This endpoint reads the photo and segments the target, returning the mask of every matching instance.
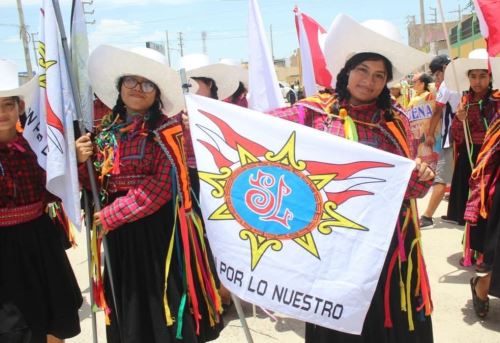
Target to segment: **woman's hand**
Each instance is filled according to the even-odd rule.
[[[467,114],[465,110],[464,105],[463,103],[460,103],[458,108],[456,114],[455,114],[458,120],[462,121],[466,120],[467,116]]]
[[[418,180],[423,182],[431,180],[435,177],[435,175],[431,168],[427,165],[427,163],[422,161],[419,157],[415,159],[416,165],[415,170],[419,171],[418,172]]]
[[[189,118],[187,112],[183,111],[182,114],[182,122],[184,126],[186,129],[189,128]]]
[[[101,214],[100,212],[96,212],[93,216],[94,223],[95,227],[100,226],[99,234],[99,238],[103,239],[101,238],[108,233],[108,230],[105,230],[103,226],[102,227]]]
[[[92,156],[93,152],[93,147],[92,142],[90,137],[90,133],[87,133],[78,138],[75,142],[77,159],[78,163],[82,163],[86,161],[87,161],[88,158]]]

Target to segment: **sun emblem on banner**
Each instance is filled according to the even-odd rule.
[[[322,235],[330,235],[334,228],[363,231],[369,231],[366,227],[342,215],[338,209],[344,202],[353,197],[374,194],[363,190],[349,189],[335,193],[326,191],[325,187],[334,180],[344,180],[361,171],[369,168],[392,167],[392,165],[378,162],[366,161],[343,164],[331,164],[315,161],[299,160],[296,156],[296,133],[292,132],[279,151],[271,151],[239,134],[223,121],[210,113],[198,110],[213,122],[222,133],[224,142],[237,152],[238,160],[232,161],[225,157],[216,145],[200,140],[201,144],[210,151],[218,168],[218,173],[199,171],[199,178],[212,187],[211,195],[217,199],[222,199],[223,203],[208,216],[208,220],[236,220],[242,227],[239,233],[240,239],[248,241],[251,249],[251,270],[255,269],[267,250],[281,251],[284,241],[292,241],[316,258],[321,258],[312,233],[315,229]],[[197,125],[212,138],[219,135],[206,127]],[[365,182],[381,182],[385,180],[364,178]]]

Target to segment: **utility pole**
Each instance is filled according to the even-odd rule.
[[[183,44],[184,46],[183,39],[183,34],[182,32],[178,32],[179,45],[180,49],[180,55],[182,58],[183,54]]]
[[[460,3],[458,6],[458,10],[448,12],[451,13],[457,13],[458,15],[458,22],[460,23],[462,20],[462,11]]]
[[[420,10],[421,28],[421,33],[420,46],[422,49],[425,45],[425,36],[426,32],[425,27],[425,17],[424,4],[424,0],[420,0]]]
[[[171,67],[171,61],[170,50],[169,39],[168,30],[165,31],[166,35],[166,43],[167,55],[169,67]]]
[[[37,65],[37,56],[36,43],[35,36],[39,34],[37,33],[31,33],[31,38],[33,49],[35,65]]]
[[[274,65],[274,52],[273,39],[272,24],[270,26],[270,38],[271,50],[273,63]]]
[[[437,8],[435,7],[429,7],[430,12],[431,20],[434,24],[437,24]]]
[[[207,44],[206,46],[207,33],[206,31],[202,31],[201,36],[202,36],[202,40],[203,54],[207,54]]]
[[[27,30],[27,28],[24,21],[24,15],[22,7],[21,0],[17,0],[17,4],[19,17],[20,27],[20,35],[23,42],[24,52],[27,70],[28,76],[30,79],[33,74],[33,73],[30,56],[28,42],[29,38],[29,34]]]

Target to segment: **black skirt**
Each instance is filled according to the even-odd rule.
[[[484,262],[492,267],[492,276],[489,294],[496,297],[500,297],[500,180],[497,180],[495,187],[495,193],[493,196],[492,206],[487,219],[479,218],[478,221],[477,226],[472,226],[470,230],[471,244],[471,248],[484,254]]]
[[[50,334],[62,339],[73,337],[80,333],[78,310],[82,303],[82,297],[74,274],[65,252],[58,230],[45,214],[33,221],[9,227],[0,227],[0,318],[5,318],[0,321],[0,342],[7,342],[25,342],[21,340],[15,340],[11,337],[31,337],[25,340],[31,343],[46,342],[46,335]]]
[[[116,303],[116,307],[112,296],[109,277],[109,269],[105,268],[105,291],[107,304],[111,309],[111,325],[107,327],[107,343],[156,343],[180,342],[199,343],[209,341],[217,338],[222,327],[222,321],[214,327],[210,327],[207,310],[198,285],[197,291],[202,319],[200,323],[199,335],[196,334],[196,326],[190,310],[190,306],[187,302],[182,321],[182,334],[183,340],[176,340],[177,325],[181,322],[177,316],[183,292],[183,273],[178,262],[179,250],[174,248],[168,279],[167,297],[172,315],[176,319],[173,326],[167,326],[164,313],[163,300],[165,269],[165,262],[173,225],[173,203],[168,203],[155,213],[132,223],[128,223],[107,234],[108,251],[111,267]]]
[[[465,143],[464,143],[459,146],[457,160],[455,164],[451,186],[450,195],[446,217],[450,220],[456,221],[460,225],[465,225],[464,217],[465,209],[469,194],[469,180],[472,172],[467,150]],[[472,148],[472,163],[475,164],[481,145],[474,144]]]
[[[433,335],[431,317],[425,317],[423,311],[417,311],[416,308],[421,302],[415,293],[417,279],[417,270],[416,266],[417,256],[416,251],[413,251],[412,257],[414,265],[411,279],[412,285],[411,290],[414,331],[409,331],[408,317],[407,313],[401,310],[401,300],[399,282],[399,269],[397,261],[391,276],[389,303],[393,328],[384,327],[385,314],[384,301],[384,293],[390,260],[398,244],[396,232],[392,238],[387,257],[371,303],[360,335],[349,334],[329,329],[317,325],[306,323],[305,343],[429,343],[433,343]],[[416,235],[412,225],[405,240],[405,250],[409,255],[411,243]],[[407,271],[407,263],[401,263],[401,270],[404,279]],[[398,220],[403,220],[402,215]]]

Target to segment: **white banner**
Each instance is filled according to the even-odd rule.
[[[41,37],[38,49],[39,56],[38,60],[39,90],[38,95],[31,104],[27,104],[27,120],[23,135],[27,140],[37,156],[38,163],[47,172],[46,189],[61,199],[66,213],[71,222],[79,229],[81,224],[79,190],[73,126],[75,109],[68,72],[68,68],[65,60],[54,10],[51,0],[43,0],[44,8],[42,12]]]
[[[268,45],[263,22],[257,0],[249,0],[249,17],[248,22],[249,44],[249,96],[248,94],[249,107],[261,111],[266,111],[286,106],[280,90],[274,64],[273,57]]]
[[[385,260],[405,191],[414,165],[413,161],[316,130],[254,111],[193,95],[187,95],[186,100],[201,186],[200,201],[210,243],[216,259],[216,269],[223,284],[240,298],[269,309],[290,315],[298,319],[341,331],[356,334],[360,333]]]

